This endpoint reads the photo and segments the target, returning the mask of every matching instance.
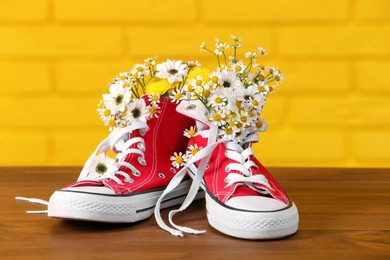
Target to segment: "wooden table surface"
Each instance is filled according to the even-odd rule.
[[[283,186],[298,206],[300,217],[299,231],[295,235],[282,240],[266,241],[250,241],[237,239],[221,234],[209,226],[206,219],[204,201],[196,201],[184,212],[175,217],[176,223],[199,229],[206,229],[207,233],[200,235],[187,235],[183,238],[177,238],[158,228],[153,217],[147,220],[133,224],[108,224],[68,221],[49,218],[45,215],[26,215],[25,210],[43,209],[41,206],[14,200],[15,196],[35,197],[47,200],[54,191],[72,182],[77,178],[80,168],[74,167],[58,167],[16,168],[2,167],[0,171],[0,258],[9,259],[151,259],[205,258],[210,259],[281,259],[289,258],[322,259],[390,259],[390,169],[272,168],[270,170]],[[162,215],[166,215],[168,211],[164,210]]]

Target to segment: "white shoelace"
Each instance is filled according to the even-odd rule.
[[[96,149],[91,155],[85,164],[77,180],[78,181],[86,180],[88,177],[88,166],[97,154],[106,153],[108,149],[117,152],[116,158],[118,167],[123,166],[128,168],[134,176],[140,176],[141,172],[133,165],[125,161],[128,154],[139,154],[138,161],[141,165],[146,165],[145,155],[144,153],[146,149],[144,139],[141,137],[137,137],[129,138],[130,134],[135,130],[139,130],[142,135],[146,133],[149,129],[146,123],[140,122],[136,122],[124,128],[118,128],[111,132],[109,136],[100,143]],[[120,184],[124,183],[116,175],[124,176],[124,182],[133,182],[134,180],[129,175],[129,174],[123,171],[118,171],[108,174],[98,179],[100,181],[111,179]],[[48,206],[49,202],[44,200],[35,198],[15,197],[15,199],[37,204]],[[47,214],[48,210],[43,210],[41,211],[25,211],[29,214]],[[129,148],[134,145],[138,148]]]
[[[197,230],[187,227],[179,226],[173,222],[173,216],[178,213],[186,209],[193,201],[198,191],[211,155],[218,144],[224,143],[226,147],[226,156],[231,159],[237,161],[237,163],[230,163],[227,167],[227,172],[234,170],[242,173],[243,174],[233,173],[229,173],[225,180],[228,186],[238,182],[242,182],[254,190],[259,191],[252,183],[258,183],[271,188],[264,176],[259,174],[253,176],[251,170],[252,167],[257,168],[256,164],[249,158],[254,154],[252,148],[247,144],[258,140],[257,134],[250,134],[247,138],[241,145],[235,143],[226,138],[222,138],[218,140],[218,126],[211,126],[209,130],[199,131],[200,134],[208,137],[208,145],[202,149],[193,156],[186,164],[173,178],[164,191],[157,202],[155,209],[155,215],[156,221],[159,226],[173,235],[183,237],[183,233],[198,234],[206,232],[205,230]],[[170,211],[168,216],[169,222],[174,228],[167,225],[162,219],[160,211],[161,207],[161,203],[166,195],[173,191],[180,183],[187,172],[188,168],[199,160],[201,160],[198,168],[187,196],[179,209]],[[244,149],[245,146],[249,146]]]

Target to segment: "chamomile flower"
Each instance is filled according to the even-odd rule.
[[[190,129],[186,129],[183,134],[185,137],[192,138],[197,134],[197,131],[195,126],[191,126]]]
[[[181,102],[180,101],[183,97],[183,89],[175,89],[175,90],[171,92],[171,96],[172,100],[171,102],[177,103]]]
[[[180,167],[185,165],[187,159],[185,155],[181,152],[177,153],[178,152],[174,152],[173,156],[170,157],[171,162],[172,160],[172,165],[176,168],[180,168]]]
[[[227,43],[221,42],[220,43],[218,38],[216,38],[216,50],[215,48],[214,53],[218,56],[222,56],[225,51],[226,50],[230,47]]]
[[[159,116],[160,110],[160,106],[159,108],[158,104],[151,103],[150,107],[149,105],[149,110],[150,118],[158,118]]]
[[[158,104],[160,101],[160,93],[151,93],[149,94],[148,95],[148,101],[152,104]]]
[[[200,147],[196,144],[192,144],[194,145],[189,145],[187,152],[187,158],[191,158],[192,157],[203,148],[201,147]]]
[[[132,69],[131,72],[133,76],[134,77],[138,78],[142,78],[143,77],[149,73],[149,71],[148,67],[144,64],[135,64]]]
[[[227,94],[226,91],[225,92],[223,88],[219,88],[212,92],[212,93],[208,99],[208,101],[207,105],[212,107],[214,109],[221,109],[227,105],[228,103],[228,97],[225,95]]]
[[[145,103],[144,99],[135,99],[128,105],[127,109],[127,113],[126,117],[129,124],[130,124],[137,121],[146,122],[148,118],[150,115],[149,107]]]
[[[246,67],[242,61],[239,61],[232,63],[231,68],[231,70],[238,74],[244,73]]]
[[[110,85],[110,94],[103,94],[103,99],[104,105],[114,113],[119,112],[124,112],[126,105],[130,100],[131,96],[131,94],[128,88],[124,88],[122,84],[119,82],[117,82]]]
[[[87,179],[92,180],[96,180],[115,172],[119,169],[118,168],[114,160],[102,153],[98,155],[93,157],[89,164],[87,169],[88,173]]]
[[[167,79],[168,82],[172,84],[176,81],[182,82],[183,78],[183,77],[187,76],[188,71],[187,69],[187,65],[180,60],[176,61],[170,60],[168,59],[167,61],[157,65],[156,67],[157,71],[156,75],[158,78]]]
[[[209,115],[208,118],[209,121],[218,126],[221,126],[225,124],[226,123],[226,119],[227,117],[225,112],[221,110],[211,110]]]
[[[233,126],[228,125],[230,124],[223,126],[221,129],[222,136],[225,137],[230,138],[228,139],[233,140],[237,132],[238,132],[237,127],[236,128],[233,124]]]

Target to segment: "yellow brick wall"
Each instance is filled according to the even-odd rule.
[[[146,57],[158,54],[161,61],[168,57],[176,59],[196,59],[210,63],[210,57],[198,51],[200,42],[205,41],[211,44],[216,37],[227,41],[231,34],[243,37],[245,50],[262,45],[270,53],[264,60],[264,64],[276,64],[285,74],[286,80],[276,93],[269,98],[264,114],[269,124],[269,131],[262,134],[260,143],[254,149],[263,163],[269,166],[330,166],[353,167],[390,167],[390,87],[389,83],[390,59],[390,0],[246,0],[147,0],[143,1],[121,0],[0,0],[0,165],[82,165],[99,141],[106,136],[107,130],[101,123],[95,109],[102,92],[107,90],[107,84],[117,72],[127,70],[136,62],[140,62]]]

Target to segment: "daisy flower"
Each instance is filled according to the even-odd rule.
[[[106,155],[102,153],[98,155],[93,157],[87,169],[88,171],[88,175],[87,179],[92,180],[96,180],[106,175],[116,172],[118,169],[117,164],[116,166],[115,160],[107,156],[104,156]]]
[[[145,99],[133,99],[133,101],[128,105],[127,116],[127,120],[129,124],[136,121],[146,122],[150,114],[149,108],[146,104],[144,100]]]
[[[220,39],[216,38],[216,49],[214,51],[215,54],[219,56],[222,55],[223,55],[224,51],[230,47],[227,43],[219,42],[219,40]]]
[[[159,117],[160,109],[161,108],[157,105],[159,104],[155,104],[151,103],[150,107],[149,105],[149,110],[150,118],[157,118]]]
[[[182,99],[183,95],[183,89],[175,89],[175,90],[171,92],[171,96],[172,100],[171,102],[180,103],[178,102]]]
[[[174,155],[170,157],[171,162],[172,160],[172,165],[176,168],[180,168],[180,167],[185,165],[186,160],[186,156],[181,152],[177,153],[178,152],[174,152]]]
[[[120,112],[124,112],[127,103],[129,103],[131,96],[131,94],[128,88],[124,88],[123,85],[118,82],[117,82],[110,85],[110,94],[103,94],[103,99],[104,105],[114,113]]]
[[[214,123],[216,125],[221,126],[225,124],[226,122],[226,115],[223,111],[219,110],[212,110],[209,115],[209,121]]]
[[[235,72],[236,73],[242,74],[245,70],[246,67],[242,61],[239,61],[232,63],[231,68],[231,70]]]
[[[191,144],[188,148],[187,153],[187,157],[190,158],[195,155],[198,151],[202,149],[202,147],[200,147],[196,144],[192,145]]]
[[[228,97],[225,95],[227,94],[224,88],[219,88],[214,91],[213,91],[208,99],[208,101],[207,105],[212,107],[214,109],[221,109],[227,105],[228,103]]]
[[[150,104],[156,104],[160,103],[160,93],[152,93],[148,94],[148,101],[152,103]]]
[[[157,72],[156,75],[158,78],[167,79],[168,82],[172,84],[176,81],[182,81],[183,77],[187,76],[188,71],[187,70],[187,65],[180,60],[176,61],[175,61],[168,59],[167,61],[157,65],[156,68]]]
[[[183,136],[184,135],[186,137],[191,138],[195,136],[197,132],[196,128],[195,126],[191,126],[190,129],[188,129],[184,130]]]
[[[149,74],[149,70],[147,66],[144,64],[138,64],[134,65],[131,71],[132,75],[137,78],[140,78],[144,76],[145,75]]]
[[[226,136],[227,137],[231,140],[233,140],[235,136],[238,131],[236,127],[234,126],[227,125],[225,126],[221,129],[222,135],[224,137]]]
[[[237,76],[235,72],[227,70],[223,70],[222,69],[221,74],[219,81],[220,86],[221,85],[225,88],[241,88],[242,86],[242,84],[240,80]]]

